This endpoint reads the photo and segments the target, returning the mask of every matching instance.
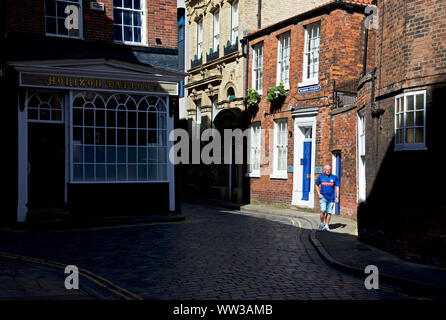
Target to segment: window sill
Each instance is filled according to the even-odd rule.
[[[127,46],[132,46],[147,47],[147,44],[146,44],[142,42],[129,42],[114,40],[115,45],[116,44],[119,44]]]
[[[405,144],[403,145],[395,145],[394,150],[395,151],[423,151],[427,150],[427,147],[423,144],[418,144],[420,145],[414,144]]]
[[[301,88],[299,87],[304,87],[313,85],[317,85],[319,83],[318,79],[308,79],[310,80],[306,80],[302,82],[298,83],[298,87]]]
[[[276,173],[270,174],[270,179],[277,179],[286,180],[288,179],[288,175],[285,171],[284,173]]]
[[[254,171],[255,172],[250,172],[246,173],[246,177],[255,178],[260,178],[260,172]]]
[[[86,40],[82,37],[84,36],[73,36],[57,34],[47,33],[46,32],[45,36],[49,37],[62,38],[69,39]]]

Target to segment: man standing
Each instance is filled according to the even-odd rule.
[[[316,188],[320,201],[320,208],[321,212],[320,219],[321,222],[318,228],[318,231],[322,231],[324,229],[328,231],[330,230],[329,225],[330,219],[333,212],[334,204],[339,202],[339,190],[340,184],[339,180],[336,176],[331,174],[331,165],[324,165],[324,173],[319,176],[316,182]]]

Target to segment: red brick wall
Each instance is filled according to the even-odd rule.
[[[333,131],[332,137],[331,150],[339,150],[341,153],[341,186],[340,188],[341,214],[345,215],[354,219],[356,218],[357,208],[357,185],[356,160],[357,150],[356,146],[357,122],[357,110],[355,108],[345,112],[332,116],[331,123],[331,127]]]
[[[295,25],[290,25],[266,35],[250,41],[250,46],[263,42],[264,49],[263,64],[263,94],[257,113],[253,115],[252,122],[260,121],[266,135],[265,147],[269,145],[268,129],[274,129],[274,119],[288,118],[288,128],[293,134],[288,141],[288,166],[294,166],[294,120],[289,109],[290,105],[300,108],[318,107],[316,130],[316,145],[315,166],[321,166],[332,163],[332,152],[339,149],[342,153],[342,172],[343,184],[341,188],[341,214],[354,218],[356,217],[356,108],[344,114],[332,115],[332,98],[333,80],[339,82],[357,80],[362,70],[363,47],[364,39],[364,14],[355,12],[350,14],[339,8],[327,14],[302,21]],[[305,26],[316,21],[321,21],[319,80],[320,91],[302,94],[298,94],[298,83],[302,81]],[[290,49],[290,89],[283,105],[280,109],[272,111],[270,105],[266,100],[267,90],[276,85],[277,51],[277,37],[288,30],[291,36]],[[268,173],[264,172],[260,178],[251,178],[250,183],[251,198],[264,203],[278,203],[286,205],[291,205],[293,185],[293,173],[288,173],[288,180],[271,179]],[[251,88],[252,54],[252,48],[250,54],[250,66],[248,74],[248,87]],[[315,209],[319,210],[319,201],[315,198]],[[271,113],[265,116],[264,111]],[[266,163],[263,168],[269,167]],[[315,174],[315,180],[319,174]]]
[[[175,0],[166,0],[162,1],[154,0],[145,0],[147,13],[147,39],[148,45],[154,47],[173,48],[177,48],[177,4]],[[43,0],[25,0],[21,1],[7,0],[7,31],[24,32],[44,36],[45,34],[45,22]],[[90,1],[83,0],[83,35],[85,40],[113,42],[113,0],[101,0],[105,7],[105,11],[95,11],[90,9]],[[156,43],[157,38],[161,39],[161,44]]]
[[[423,1],[409,1],[403,2],[396,0],[380,2],[379,12],[380,20],[380,31],[377,35],[377,40],[380,46],[376,47],[378,74],[378,88],[381,94],[390,93],[406,86],[418,86],[428,83],[435,83],[442,79],[440,75],[446,73],[446,57],[445,53],[446,43],[446,10],[443,0],[432,0],[427,3]],[[385,26],[381,32],[381,25]]]
[[[446,97],[446,24],[446,8],[441,0],[425,1],[407,1],[390,0],[379,2],[380,26],[376,33],[376,60],[374,61],[377,71],[374,106],[384,111],[380,116],[372,116],[371,110],[372,84],[370,80],[362,86],[358,96],[359,105],[364,106],[366,127],[366,164],[367,200],[358,210],[358,230],[360,240],[382,248],[411,261],[446,266],[446,203],[443,196],[444,188],[432,187],[439,183],[437,175],[429,170],[442,156],[444,148],[444,119],[446,115],[444,104]],[[394,151],[394,112],[395,96],[401,93],[426,89],[426,150],[416,151]]]

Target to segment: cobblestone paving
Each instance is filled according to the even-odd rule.
[[[0,251],[70,264],[89,270],[146,299],[356,299],[412,299],[393,291],[378,290],[369,291],[364,288],[364,279],[335,270],[325,264],[318,255],[308,239],[309,226],[302,220],[300,229],[287,218],[280,217],[258,218],[201,205],[183,204],[183,210],[187,221],[150,225],[114,227],[80,231],[48,232],[0,232]]]

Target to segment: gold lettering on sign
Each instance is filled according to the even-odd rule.
[[[104,79],[81,78],[65,76],[57,76],[49,75],[46,80],[40,79],[40,81],[44,81],[49,86],[53,86],[77,88],[85,88],[108,89],[142,91],[162,92],[176,93],[175,85],[166,83],[164,84],[151,82],[139,81],[126,80]],[[32,84],[38,83],[39,79],[36,80],[31,78],[24,81],[24,82]]]
[[[49,76],[48,79],[48,86],[56,85],[56,77],[54,76]]]

